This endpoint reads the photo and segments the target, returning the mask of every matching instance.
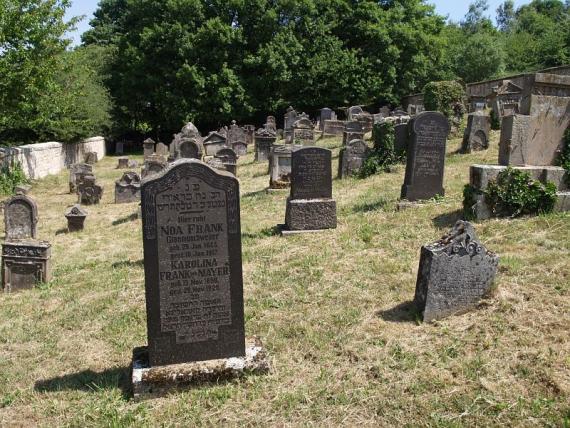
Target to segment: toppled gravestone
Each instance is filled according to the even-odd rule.
[[[414,302],[418,311],[422,312],[424,323],[444,318],[454,314],[464,313],[477,306],[480,300],[491,292],[500,257],[485,248],[479,241],[471,222],[458,221],[449,234],[445,236],[438,241],[422,247]]]

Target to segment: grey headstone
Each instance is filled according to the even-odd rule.
[[[227,148],[227,141],[226,137],[218,132],[211,132],[204,140],[203,144],[206,156],[215,156],[218,151],[224,148]]]
[[[315,144],[314,129],[312,122],[308,119],[303,118],[295,122],[293,126],[293,143],[298,145],[311,146]]]
[[[447,118],[439,112],[422,112],[415,117],[410,124],[410,144],[407,156],[406,173],[401,195],[402,199],[413,201],[430,199],[438,195],[444,196],[443,181],[447,138],[450,128]]]
[[[272,146],[276,141],[276,136],[275,132],[271,132],[267,128],[263,129],[259,129],[255,136],[255,162],[265,162],[269,160],[270,155]]]
[[[361,139],[359,140],[351,140],[341,151],[339,159],[339,172],[338,174],[340,178],[346,178],[358,174],[364,163],[369,156],[370,150],[366,143]]]
[[[122,142],[117,142],[115,145],[115,154],[118,155],[122,155],[124,152],[124,143]]]
[[[167,164],[163,157],[155,155],[153,155],[145,159],[141,175],[142,179],[145,179],[153,175],[161,172],[165,167],[166,169]]]
[[[87,216],[88,212],[82,208],[80,204],[76,204],[66,210],[65,214],[68,224],[68,231],[71,232],[80,231],[84,229],[84,223]]]
[[[294,147],[298,147],[300,146],[284,145],[274,145],[271,149],[269,163],[270,182],[269,187],[271,189],[281,189],[289,187],[291,179],[291,163],[292,151]]]
[[[156,366],[241,356],[245,355],[245,341],[241,247],[239,183],[235,177],[223,172],[217,172],[198,160],[181,160],[172,164],[161,174],[143,183],[142,190],[143,233],[149,358],[151,366]]]
[[[98,158],[98,154],[95,152],[87,152],[85,156],[85,163],[91,165],[93,165],[97,163],[99,159]]]
[[[34,200],[25,195],[16,195],[5,202],[4,209],[4,216],[6,239],[7,241],[18,240],[35,239],[37,234],[37,223],[38,221],[37,206]]]
[[[225,171],[230,172],[232,175],[237,176],[237,159],[238,157],[234,150],[229,148],[225,148],[218,151],[215,157],[216,158],[221,161]]]
[[[127,158],[119,158],[118,161],[117,169],[128,169],[129,167],[129,159]]]
[[[332,120],[333,118],[336,119],[336,115],[334,111],[331,109],[326,107],[322,109],[321,109],[320,113],[319,124],[319,129],[324,132],[325,122],[327,120]]]
[[[353,106],[347,109],[347,120],[350,121],[356,120],[356,116],[363,113],[363,109],[359,106]]]
[[[135,172],[125,172],[120,180],[116,181],[115,186],[115,204],[138,202],[140,201],[141,183],[141,179],[139,175]]]
[[[103,194],[103,188],[96,184],[96,180],[95,176],[91,175],[84,176],[83,182],[79,184],[77,191],[78,195],[78,204],[91,205],[99,204]]]
[[[144,158],[146,158],[155,154],[155,148],[156,144],[155,141],[150,138],[148,138],[143,142],[143,146]]]
[[[489,135],[491,128],[491,120],[489,116],[482,112],[468,114],[468,120],[464,135],[462,146],[462,151],[465,153],[469,153],[473,151],[479,151],[488,149],[489,145]]]
[[[451,315],[463,313],[477,306],[481,298],[485,297],[491,290],[496,273],[499,259],[495,254],[489,251],[480,243],[473,227],[469,222],[459,221],[453,228],[450,233],[437,242],[422,247],[414,302],[426,322],[444,318]]]
[[[92,165],[84,164],[74,164],[70,166],[69,187],[72,194],[76,193],[78,185],[82,182],[84,176],[88,175],[92,175],[93,171]]]

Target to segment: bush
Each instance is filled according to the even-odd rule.
[[[405,160],[405,153],[396,153],[395,146],[395,131],[394,124],[390,122],[383,122],[374,125],[372,134],[374,143],[373,151],[367,159],[360,170],[360,174],[361,178],[365,178],[382,171],[389,171],[391,166]]]
[[[490,112],[491,125],[491,129],[496,130],[500,130],[501,128],[501,122],[499,118],[495,112],[493,108]]]
[[[457,115],[460,109],[462,115],[465,111],[464,104],[465,93],[461,84],[455,81],[441,81],[428,83],[424,88],[424,103],[426,110],[433,111],[438,111],[445,115],[449,119],[450,119]]]
[[[5,195],[12,195],[17,185],[28,183],[28,181],[20,164],[21,163],[16,163],[11,166],[5,165],[0,168],[0,194]]]
[[[554,183],[548,182],[544,184],[531,178],[530,174],[509,167],[498,175],[497,179],[490,182],[486,191],[485,190],[486,201],[494,215],[500,217],[516,217],[524,215],[533,215],[551,212],[554,208],[557,198],[556,194],[557,189]]]

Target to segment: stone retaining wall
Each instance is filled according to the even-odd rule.
[[[31,179],[39,179],[48,175],[57,174],[64,169],[75,163],[84,162],[85,154],[89,152],[96,152],[100,161],[106,154],[105,139],[102,137],[93,137],[78,143],[63,144],[56,142],[49,142],[22,146],[11,148],[0,148],[0,162],[2,165],[9,164],[15,161],[20,163],[27,177]]]

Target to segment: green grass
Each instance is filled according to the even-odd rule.
[[[113,157],[104,158],[94,169],[105,190],[102,204],[88,208],[85,232],[65,234],[64,209],[76,201],[67,191],[67,173],[35,182],[32,193],[39,206],[39,236],[53,244],[54,281],[34,290],[0,297],[0,426],[250,426],[423,426],[446,427],[473,426],[566,426],[570,425],[570,215],[555,214],[514,220],[492,220],[475,225],[482,241],[502,257],[495,296],[470,313],[431,324],[422,324],[412,304],[421,245],[441,237],[458,218],[470,164],[497,162],[497,133],[488,152],[465,155],[452,154],[460,147],[460,139],[450,140],[445,179],[446,197],[398,213],[396,209],[405,167],[365,179],[334,180],[334,196],[338,204],[338,229],[322,234],[282,238],[275,233],[275,226],[284,221],[286,193],[264,193],[268,183],[267,164],[254,164],[252,153],[239,160],[241,188],[246,334],[261,336],[271,356],[272,373],[195,389],[138,404],[129,399],[128,382],[132,348],[146,344],[146,328],[141,230],[136,204],[113,204],[114,181],[122,175]],[[318,143],[334,150],[333,172],[337,170],[339,140],[331,139]]]

